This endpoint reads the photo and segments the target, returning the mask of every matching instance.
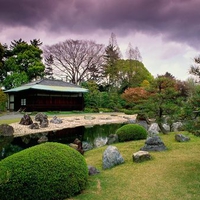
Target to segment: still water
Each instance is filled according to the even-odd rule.
[[[107,139],[110,134],[114,134],[118,128],[119,128],[124,125],[122,124],[106,124],[102,125],[96,125],[91,127],[87,127],[83,126],[72,128],[68,128],[54,132],[55,131],[51,131],[45,134],[34,134],[21,137],[15,137],[17,138],[9,137],[4,137],[0,138],[0,159],[2,159],[19,151],[38,144],[42,138],[50,142],[57,142],[65,144],[68,144],[73,143],[76,138],[77,138],[82,141],[83,146],[87,146],[87,148],[90,147],[90,149],[105,145],[107,141]]]

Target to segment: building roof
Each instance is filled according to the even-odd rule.
[[[19,87],[13,88],[9,90],[5,91],[5,93],[17,92],[25,90],[33,89],[38,90],[52,91],[63,92],[70,92],[83,93],[88,92],[88,89],[83,88],[74,84],[65,82],[61,80],[45,79],[41,79],[43,80],[40,80],[28,83],[28,84],[23,85]]]

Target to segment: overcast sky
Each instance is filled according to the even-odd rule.
[[[2,44],[6,43],[9,45],[11,41],[21,38],[26,41],[34,39],[40,39],[44,45],[50,45],[68,39],[76,39],[93,40],[97,43],[108,45],[111,33],[115,33],[118,44],[125,59],[125,52],[130,42],[133,47],[138,47],[141,53],[144,64],[151,74],[155,76],[165,74],[165,72],[169,72],[177,78],[185,81],[189,76],[188,70],[193,63],[193,58],[199,55],[200,47],[200,0],[0,0],[0,41]]]

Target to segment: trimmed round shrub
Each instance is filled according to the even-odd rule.
[[[119,141],[121,142],[135,140],[146,139],[147,137],[147,132],[145,128],[140,125],[136,124],[127,124],[123,126],[118,129],[117,129],[116,133],[118,136]]]
[[[76,150],[66,145],[58,143],[50,142],[40,144],[17,153],[10,156],[1,161],[0,162],[0,199],[3,200],[19,199],[22,200],[31,200],[35,199],[42,200],[62,200],[68,197],[73,196],[79,193],[86,188],[88,177],[88,170],[87,165],[83,156]]]

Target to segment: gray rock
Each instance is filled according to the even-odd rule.
[[[94,175],[100,173],[100,171],[94,167],[93,166],[89,166],[88,164],[88,174],[90,175]]]
[[[133,161],[136,162],[142,162],[148,160],[152,159],[151,158],[151,154],[150,156],[149,152],[145,151],[139,151],[133,154]]]
[[[180,134],[176,134],[175,136],[175,140],[178,142],[186,142],[190,140],[190,138],[185,136],[186,135]]]
[[[157,123],[152,123],[149,128],[148,131],[149,138],[150,137],[157,136],[159,133],[160,129]]]
[[[58,124],[63,123],[62,119],[58,118],[56,117],[58,116],[54,116],[50,121],[50,123]]]
[[[38,139],[38,143],[40,143],[38,144],[48,142],[48,137],[44,135],[42,136]]]
[[[43,128],[48,127],[48,123],[49,125],[48,120],[44,120],[40,123],[40,127]]]
[[[29,125],[29,128],[32,129],[39,129],[39,124],[37,123],[31,123],[33,124]]]
[[[82,143],[82,147],[85,152],[94,148],[92,144],[88,142],[84,141]]]
[[[39,121],[40,123],[40,127],[43,128],[48,127],[49,122],[48,119],[47,115],[46,115],[42,113],[38,113],[35,117],[35,121]]]
[[[124,160],[117,148],[118,147],[112,146],[108,146],[106,150],[104,151],[102,160],[103,164],[102,162],[103,166],[103,169],[108,169],[120,164],[124,163]]]
[[[142,126],[147,130],[148,130],[148,126],[149,126],[146,120],[138,120],[137,123],[138,124]]]
[[[143,147],[139,150],[148,151],[163,151],[167,149],[165,145],[162,141],[160,137],[158,136],[155,136],[147,138],[147,141],[146,139],[144,147]]]
[[[0,136],[13,136],[14,131],[13,127],[7,124],[1,124],[0,127]]]
[[[165,132],[170,132],[170,126],[167,124],[163,124],[163,128],[167,131]]]
[[[19,124],[24,125],[29,125],[33,123],[33,122],[31,118],[28,114],[24,114],[24,115],[21,119],[19,123]]]
[[[182,122],[176,122],[172,124],[172,132],[176,132],[181,131],[183,126]]]
[[[118,135],[116,134],[110,134],[108,137],[108,139],[106,144],[108,145],[119,142],[118,137]]]
[[[98,147],[105,146],[107,142],[108,138],[107,140],[107,137],[97,137],[94,141],[94,147]]]
[[[84,119],[88,120],[92,120],[96,118],[92,116],[84,116]]]

